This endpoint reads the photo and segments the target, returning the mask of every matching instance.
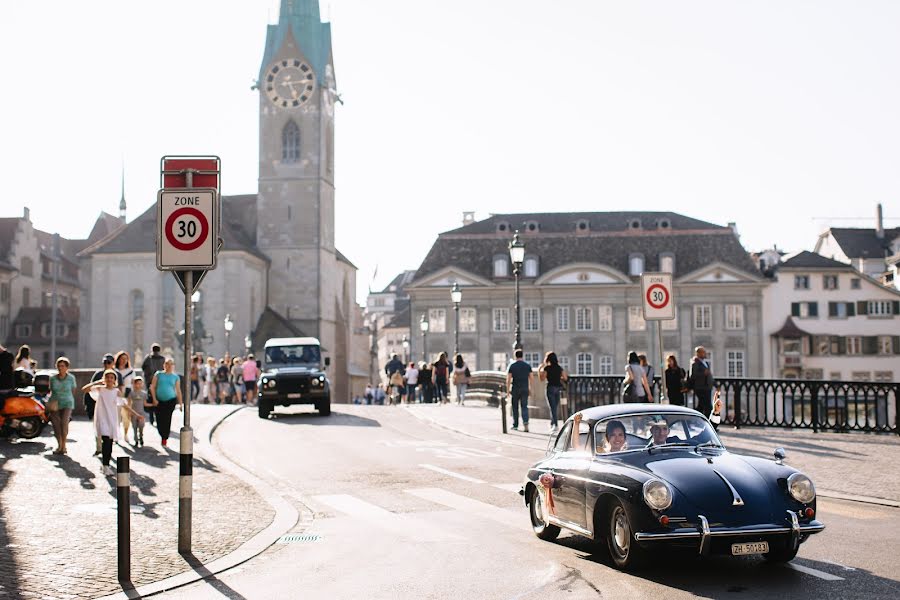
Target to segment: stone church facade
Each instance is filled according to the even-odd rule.
[[[360,309],[356,303],[356,267],[335,248],[334,123],[335,86],[330,24],[321,22],[317,0],[282,0],[279,22],[269,26],[256,89],[259,95],[259,177],[257,194],[222,197],[222,240],[217,269],[206,274],[195,309],[207,335],[196,346],[207,355],[244,354],[246,337],[253,350],[260,350],[268,337],[308,335],[318,337],[331,361],[330,373],[336,403],[351,397],[351,378],[364,375],[366,366],[353,364],[354,322]],[[153,341],[160,341],[167,353],[179,357],[177,334],[183,327],[183,295],[172,275],[155,270],[156,216],[154,206],[126,226],[82,252],[82,356],[99,358],[105,352],[126,348],[139,358]],[[228,314],[235,324],[229,340],[225,340],[224,319]]]

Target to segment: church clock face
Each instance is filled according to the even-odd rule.
[[[316,81],[314,71],[310,65],[304,61],[297,59],[286,59],[273,63],[268,69],[265,76],[264,91],[274,105],[283,108],[295,108],[304,104],[312,98],[316,85]]]

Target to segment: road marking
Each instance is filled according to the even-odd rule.
[[[438,473],[473,483],[483,484],[487,482],[482,480],[462,474],[458,473],[430,464],[419,464],[420,467],[431,470]]]
[[[794,563],[785,563],[785,567],[796,571],[814,576],[827,581],[839,581],[844,580],[844,578],[822,571]]]
[[[855,571],[856,569],[839,563],[819,558],[817,558],[816,561],[832,565],[843,569],[847,571]]]
[[[499,508],[495,506],[438,488],[419,488],[404,490],[404,492],[429,501],[491,520],[516,528],[531,528],[527,518],[512,511]]]
[[[314,500],[322,503],[350,516],[360,518],[377,527],[396,535],[409,535],[418,540],[427,541],[451,541],[465,539],[455,534],[443,531],[432,523],[409,515],[402,515],[394,513],[383,508],[347,494],[337,495],[323,495],[313,496]]]
[[[493,484],[493,487],[506,491],[517,493],[522,489],[522,483],[510,483],[508,484]]]

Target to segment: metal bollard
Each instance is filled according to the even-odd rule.
[[[130,570],[130,560],[131,556],[130,545],[130,457],[118,457],[116,461],[117,469],[116,481],[117,485],[117,519],[118,541],[118,581],[130,581],[131,577]]]
[[[193,430],[189,427],[183,427],[180,432],[179,477],[179,493],[178,550],[179,554],[187,554],[191,553],[192,537],[192,496]]]
[[[506,395],[501,395],[501,401],[502,427],[502,434],[508,434],[507,419],[507,408]]]

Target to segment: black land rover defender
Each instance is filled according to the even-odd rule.
[[[322,360],[320,344],[317,338],[306,337],[302,338],[270,338],[265,345],[265,360],[258,384],[258,410],[260,418],[266,419],[276,405],[288,406],[298,404],[313,404],[321,415],[326,416],[330,414],[330,383],[325,373],[325,369],[330,363],[329,357]]]

